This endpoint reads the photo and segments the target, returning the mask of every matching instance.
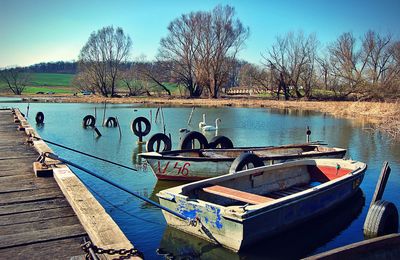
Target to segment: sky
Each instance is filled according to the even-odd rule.
[[[144,56],[149,60],[154,60],[158,51],[160,39],[166,36],[168,24],[180,15],[194,11],[209,11],[219,4],[235,6],[237,18],[251,30],[245,47],[239,54],[239,58],[255,63],[261,62],[261,55],[269,49],[278,35],[283,35],[291,31],[296,32],[300,30],[307,34],[316,33],[322,47],[334,41],[343,32],[351,32],[359,38],[370,29],[383,34],[391,33],[396,39],[400,40],[400,0],[268,0],[237,0],[225,1],[203,0],[114,0],[105,1],[96,0],[0,0],[0,67],[13,66],[26,66],[41,62],[77,60],[80,50],[87,41],[92,32],[109,25],[120,27],[131,37],[133,44],[130,56],[132,60]]]

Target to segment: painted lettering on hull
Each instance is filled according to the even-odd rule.
[[[185,163],[179,162],[175,162],[175,164],[169,162],[169,161],[164,165],[166,166],[162,166],[160,161],[158,161],[157,173],[162,175],[173,174],[177,175],[188,176],[190,172],[189,167],[190,167],[190,163],[188,162],[183,162]]]

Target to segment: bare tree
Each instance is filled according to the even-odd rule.
[[[181,17],[176,19],[169,24],[168,29],[169,33],[167,37],[161,39],[160,44],[160,48],[158,58],[163,65],[165,69],[171,71],[173,80],[183,85],[188,89],[190,97],[196,97],[200,96],[202,92],[202,88],[196,78],[195,73],[195,57],[199,43],[199,38],[195,37],[198,33],[199,28],[202,18],[202,12],[195,13],[191,13],[182,15]]]
[[[162,39],[160,43],[160,48],[159,59],[167,63],[176,82],[184,85],[189,91],[190,97],[196,97],[201,96],[205,87],[210,97],[217,98],[221,87],[229,81],[229,73],[233,68],[236,55],[242,46],[248,35],[249,30],[243,26],[241,22],[235,18],[235,11],[233,7],[227,6],[218,6],[210,12],[194,12],[185,14],[171,22],[168,28],[169,32],[168,36]]]
[[[21,68],[17,67],[13,68],[6,68],[0,71],[0,79],[2,79],[7,85],[10,90],[16,95],[21,95],[30,80],[30,74],[26,72],[23,72]]]
[[[386,35],[382,35],[373,31],[368,31],[362,40],[362,46],[361,55],[366,61],[365,79],[368,85],[364,92],[369,93],[370,97],[382,97],[388,94],[386,90],[390,86],[397,76],[399,71],[394,69],[395,59],[392,45],[392,37],[390,34]]]
[[[303,96],[300,91],[301,88],[307,87],[305,94],[310,96],[311,92],[312,81],[314,76],[316,56],[316,51],[318,44],[315,34],[311,34],[306,37],[303,32],[294,33],[290,32],[284,36],[278,36],[275,42],[267,53],[262,56],[264,60],[264,65],[268,67],[275,76],[275,80],[278,86],[277,95],[279,100],[280,93],[282,90],[286,100],[291,96],[299,98]],[[295,96],[290,93],[290,89],[294,91]]]
[[[133,65],[128,69],[121,72],[121,84],[127,88],[128,90],[128,96],[136,96],[141,95],[144,93],[148,93],[147,86],[148,88],[148,84],[140,79],[140,75],[134,65]]]
[[[116,85],[120,72],[120,66],[128,57],[132,43],[130,37],[124,34],[123,30],[119,27],[115,29],[111,26],[107,26],[91,34],[87,42],[81,50],[79,57],[79,68],[87,78],[88,82],[104,96],[114,96],[116,93]]]
[[[205,62],[202,63],[207,75],[209,94],[211,98],[217,98],[221,87],[228,79],[229,72],[232,68],[232,64],[230,61],[235,60],[237,54],[243,46],[245,41],[248,37],[249,33],[249,29],[243,26],[239,19],[235,19],[235,9],[230,6],[223,7],[219,5],[210,13],[210,18],[205,20],[204,33],[202,48],[200,48],[200,56],[205,57]]]
[[[157,61],[155,62],[143,62],[137,63],[137,66],[138,76],[140,76],[141,80],[145,81],[149,81],[153,82],[170,96],[171,92],[168,88],[163,82],[170,82],[171,78],[170,76],[171,72],[169,64],[169,62],[165,62]]]
[[[241,68],[239,77],[240,81],[240,86],[250,88],[260,88],[270,92],[271,92],[272,95],[274,92],[273,86],[274,84],[274,79],[272,74],[271,71],[264,67],[264,68],[259,66],[253,65],[255,64],[245,63]]]
[[[337,40],[328,46],[330,65],[331,63],[331,72],[338,80],[338,84],[334,90],[339,95],[342,97],[346,97],[352,93],[361,93],[365,85],[365,82],[362,76],[366,66],[367,60],[361,56],[361,50],[357,50],[356,39],[351,33],[345,33],[340,35]]]

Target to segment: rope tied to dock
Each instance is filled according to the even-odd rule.
[[[51,159],[62,162],[85,172],[115,187],[144,201],[165,211],[175,216],[184,220],[188,221],[188,225],[193,225],[193,226],[197,225],[197,221],[198,220],[187,217],[184,215],[178,212],[176,212],[155,202],[148,198],[140,195],[138,193],[131,191],[125,187],[96,173],[77,164],[62,158],[52,153],[47,152],[42,155],[44,156]]]
[[[88,259],[99,259],[95,256],[97,255],[92,255],[93,253],[97,254],[120,255],[119,257],[112,259],[115,260],[128,259],[132,257],[137,256],[143,259],[144,259],[144,254],[140,251],[137,249],[133,247],[130,249],[106,249],[99,247],[95,246],[91,241],[87,241],[81,244],[81,249],[86,253],[85,258]]]

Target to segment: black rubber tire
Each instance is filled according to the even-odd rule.
[[[131,125],[131,129],[134,134],[139,137],[140,136],[146,136],[151,130],[151,124],[147,118],[143,117],[138,117],[134,119]],[[141,126],[142,123],[146,124],[145,125],[145,129],[143,132]]]
[[[252,169],[253,168],[264,166],[264,163],[262,159],[256,155],[252,153],[243,153],[235,159],[231,165],[230,170],[229,168],[229,173],[234,173],[240,171],[242,171],[245,167],[246,166],[251,165],[249,164],[253,165]]]
[[[379,200],[372,204],[367,214],[366,220],[365,220],[363,229],[365,237],[371,238],[385,235],[398,232],[398,212],[396,207],[393,203],[383,200]]]
[[[184,135],[180,142],[179,147],[182,150],[187,150],[194,149],[193,147],[193,143],[196,139],[198,141],[200,145],[200,149],[207,149],[209,146],[208,142],[205,136],[199,132],[195,131],[191,131]]]
[[[44,122],[44,113],[42,112],[37,112],[35,119],[36,123],[39,124],[43,124]]]
[[[117,127],[118,125],[118,123],[115,117],[108,117],[105,122],[104,125],[107,127]]]
[[[163,147],[162,151],[170,151],[172,148],[172,143],[170,138],[166,135],[162,133],[157,133],[153,135],[152,135],[146,144],[146,150],[147,152],[151,152],[155,151],[156,152],[160,152],[161,142],[163,143]],[[157,143],[156,149],[154,149],[154,144],[155,144]]]
[[[214,136],[209,143],[209,148],[212,149],[220,148],[221,149],[230,149],[234,147],[232,142],[228,137],[222,136]],[[219,146],[221,147],[218,147]]]
[[[96,118],[94,116],[90,115],[86,115],[83,119],[83,122],[82,123],[85,128],[89,126],[94,127],[96,123]]]

